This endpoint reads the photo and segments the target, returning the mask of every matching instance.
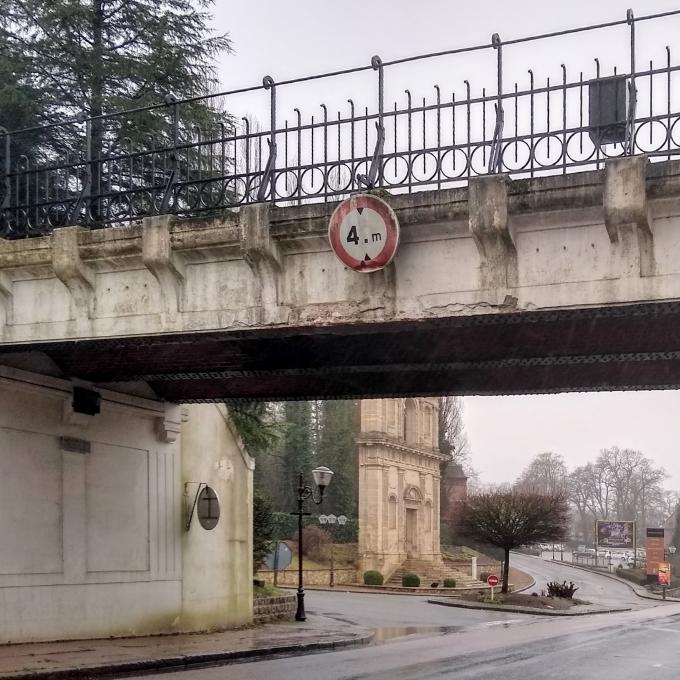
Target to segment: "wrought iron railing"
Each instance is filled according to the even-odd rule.
[[[490,44],[383,62],[376,55],[367,66],[277,83],[268,75],[261,86],[235,90],[206,98],[177,101],[169,95],[163,103],[90,119],[79,117],[41,128],[7,132],[0,128],[0,232],[8,238],[45,233],[56,227],[73,224],[92,226],[128,223],[152,214],[207,215],[255,202],[269,201],[280,206],[339,199],[361,189],[380,187],[393,193],[458,186],[482,174],[507,173],[516,178],[601,168],[607,157],[646,153],[653,159],[674,157],[680,149],[680,103],[677,85],[678,65],[673,65],[670,46],[663,48],[663,64],[649,60],[639,69],[636,54],[636,25],[680,15],[680,10],[636,18],[630,10],[625,20],[504,42],[495,34]],[[603,74],[596,58],[592,75],[571,77],[563,63],[558,80],[539,81],[532,69],[524,72],[525,85],[505,83],[503,51],[513,45],[619,26],[629,27],[628,68]],[[431,96],[415,98],[407,88],[399,101],[388,106],[385,94],[387,68],[488,49],[496,54],[494,89],[474,93],[469,80],[458,94],[434,85]],[[359,106],[347,97],[345,110],[332,113],[322,104],[316,115],[307,116],[297,107],[283,121],[277,99],[283,88],[338,79],[351,74],[367,74],[374,78],[376,94],[368,105]],[[239,119],[223,111],[236,97],[261,92],[268,96],[268,125],[263,128],[247,115]],[[197,102],[209,105],[212,112],[208,126],[188,125]],[[30,136],[39,140],[27,151],[21,140]]]

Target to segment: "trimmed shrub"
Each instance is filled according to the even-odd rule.
[[[383,576],[380,572],[373,570],[369,570],[363,573],[363,580],[365,585],[375,585],[379,586],[383,585],[384,580]]]
[[[455,588],[456,586],[456,580],[452,578],[445,578],[443,581],[443,587],[448,588]]]
[[[420,578],[415,574],[411,573],[407,573],[402,576],[402,587],[420,587]]]

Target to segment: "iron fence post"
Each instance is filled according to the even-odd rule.
[[[78,122],[85,122],[86,126],[85,131],[86,135],[85,144],[85,172],[83,177],[81,190],[68,216],[68,222],[71,226],[77,224],[83,205],[89,197],[91,192],[92,168],[91,121],[84,113],[77,117]],[[85,207],[85,220],[87,224],[91,223],[89,206]]]
[[[492,37],[492,46],[497,54],[497,97],[495,108],[496,120],[489,159],[488,170],[489,174],[500,173],[502,169],[502,140],[504,121],[504,113],[502,100],[503,92],[503,70],[502,49],[503,45],[498,33],[494,33]]]
[[[636,76],[636,48],[635,19],[634,14],[632,9],[628,9],[626,19],[627,23],[630,28],[630,78],[628,86],[629,92],[629,96],[625,135],[624,148],[624,155],[633,155],[635,144],[635,126],[637,99]]]
[[[263,78],[263,88],[270,91],[270,139],[268,140],[269,148],[269,157],[262,178],[257,197],[258,202],[265,201],[267,194],[267,187],[269,184],[270,197],[270,201],[274,204],[276,200],[276,180],[275,176],[277,147],[276,140],[276,84],[272,77],[268,75]]]
[[[167,180],[163,193],[162,201],[159,207],[159,214],[166,214],[172,211],[170,205],[179,170],[177,152],[179,133],[179,104],[176,98],[173,94],[167,94],[165,98],[166,105],[173,107],[172,147],[170,151],[170,175]],[[174,204],[173,208],[177,207]]]
[[[384,122],[384,69],[382,59],[376,54],[371,61],[372,68],[378,72],[378,120],[380,128],[379,135],[382,134],[382,139],[384,144],[385,133]],[[382,188],[384,181],[384,173],[382,157],[382,145],[380,145],[380,153],[377,160],[378,164],[378,186]]]

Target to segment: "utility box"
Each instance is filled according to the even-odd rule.
[[[613,76],[594,80],[589,83],[589,134],[591,139],[596,146],[625,142],[628,100],[627,91],[627,76]]]

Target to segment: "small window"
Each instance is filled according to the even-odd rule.
[[[217,526],[220,516],[220,507],[219,500],[214,490],[210,487],[206,486],[200,492],[197,503],[197,514],[199,522],[204,529],[211,530]]]

